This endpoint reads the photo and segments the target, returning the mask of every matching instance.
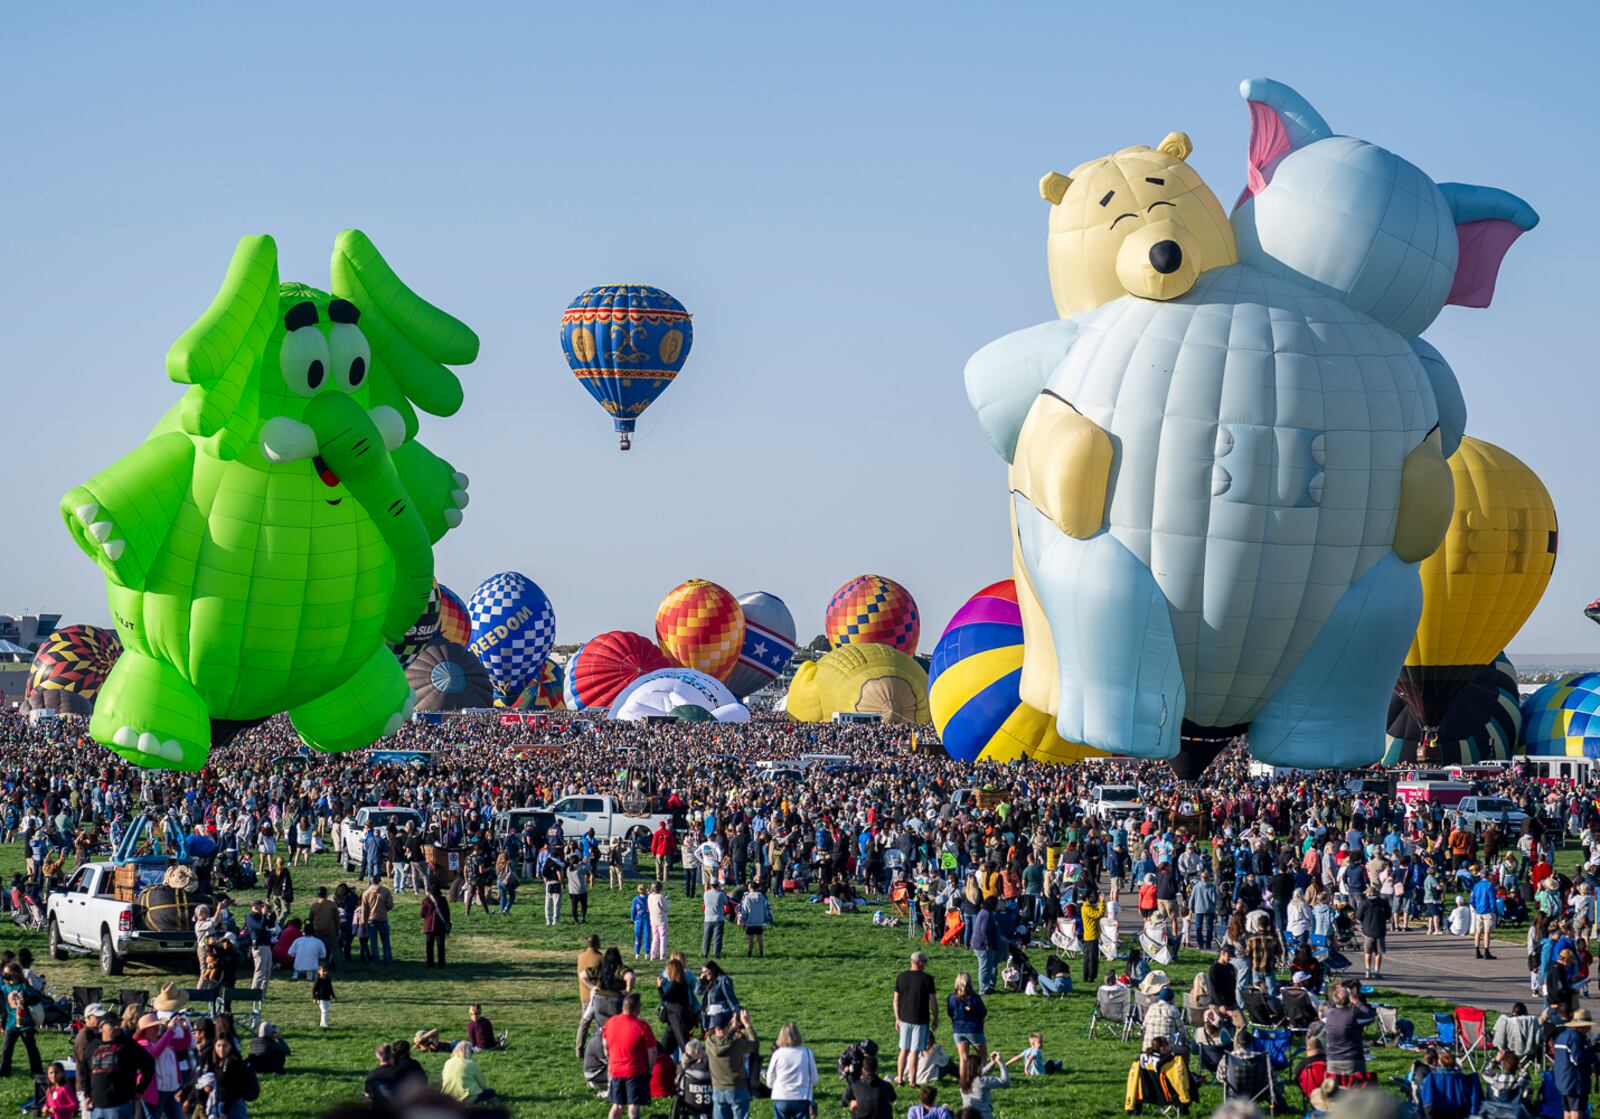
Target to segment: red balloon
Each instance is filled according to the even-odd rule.
[[[612,631],[600,635],[585,643],[567,665],[569,690],[581,708],[609,706],[623,689],[644,674],[672,666],[655,641],[636,633],[625,631]]]

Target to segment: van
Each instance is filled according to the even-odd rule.
[[[555,818],[554,813],[547,807],[524,807],[500,811],[494,816],[494,835],[502,839],[513,832],[521,834],[532,824],[536,835],[542,839],[548,831]]]

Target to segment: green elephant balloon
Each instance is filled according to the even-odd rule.
[[[303,741],[324,752],[356,749],[398,729],[415,703],[403,670],[390,648],[424,610],[433,580],[433,544],[461,521],[468,479],[416,442],[417,410],[448,416],[462,405],[462,385],[449,367],[474,361],[479,340],[467,326],[412,293],[362,232],[349,229],[336,238],[329,292],[279,281],[275,242],[265,235],[241,239],[219,292],[205,314],[172,345],[165,362],[170,380],[190,386],[141,446],[63,497],[60,511],[73,538],[104,572],[110,609],[126,650],[99,693],[89,733],[120,756],[139,765],[186,770],[203,768],[212,744],[259,720],[286,710]]]

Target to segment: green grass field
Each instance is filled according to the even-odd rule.
[[[464,1036],[467,1003],[481,1001],[496,1027],[511,1031],[510,1051],[479,1055],[487,1078],[518,1116],[604,1116],[605,1108],[586,1087],[572,1049],[579,1012],[574,960],[584,933],[592,929],[631,958],[630,884],[622,893],[601,887],[592,894],[590,927],[545,927],[538,890],[524,889],[510,918],[454,910],[448,972],[424,970],[415,895],[404,895],[391,922],[397,964],[388,970],[356,964],[336,972],[332,1028],[319,1031],[308,984],[274,978],[265,1005],[265,1016],[280,1026],[294,1050],[288,1075],[266,1079],[252,1116],[298,1119],[359,1093],[376,1044],[435,1026],[449,1039]],[[903,928],[874,927],[869,913],[829,918],[821,907],[785,897],[773,900],[777,924],[768,934],[766,959],[746,960],[743,931],[730,925],[724,962],[767,1050],[781,1023],[796,1020],[824,1072],[822,1116],[844,1115],[832,1066],[846,1044],[870,1036],[892,1052],[891,985],[912,947]],[[1100,1117],[1121,1111],[1124,1079],[1137,1045],[1084,1037],[1093,995],[1081,988],[1063,1000],[1000,993],[990,999],[989,1044],[1011,1057],[1024,1046],[1030,1030],[1043,1032],[1047,1057],[1065,1061],[1065,1073],[1029,1081],[1019,1078],[995,1100],[999,1117]],[[47,961],[43,934],[26,933],[9,922],[0,927],[0,949],[30,945],[56,993],[68,992],[74,984],[156,989],[169,980],[188,987],[193,979],[135,961],[120,980],[102,980],[94,957]],[[296,871],[296,913],[303,914],[316,885],[348,880],[327,855]],[[680,876],[676,881],[670,947],[698,950],[699,911],[685,903]],[[976,970],[969,952],[934,947],[930,969],[944,995],[959,970]],[[1385,997],[1427,1033],[1431,1004],[1404,996]],[[70,1052],[69,1035],[47,1031],[39,1039],[46,1062]],[[25,1075],[0,1083],[0,1110],[26,1100]],[[1379,1049],[1375,1068],[1384,1076],[1403,1072],[1409,1055]],[[1185,988],[1203,957],[1187,954],[1166,971]],[[640,966],[647,1018],[654,1025],[654,966]],[[419,1057],[436,1082],[443,1054]],[[1203,1114],[1221,1098],[1212,1084],[1202,1092]],[[7,873],[21,855],[9,848],[0,862]],[[940,1096],[955,1103],[954,1082],[947,1080]],[[754,1116],[771,1116],[770,1105],[757,1100]],[[947,1026],[938,1034],[952,1052]]]

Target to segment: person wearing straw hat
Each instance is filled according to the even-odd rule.
[[[176,987],[172,982],[163,986],[158,993],[151,1001],[150,1008],[155,1011],[162,1014],[172,1014],[184,1008],[190,1000],[187,991]]]
[[[1594,1023],[1587,1008],[1580,1008],[1570,1016],[1551,1044],[1554,1058],[1550,1073],[1556,1089],[1562,1100],[1563,1119],[1579,1119],[1588,1114],[1588,1101],[1593,1065],[1591,1038]]]

